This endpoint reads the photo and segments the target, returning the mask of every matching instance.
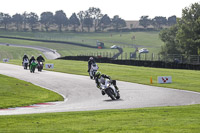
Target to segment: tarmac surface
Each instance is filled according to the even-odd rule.
[[[44,47],[38,46],[29,45],[15,44],[1,43],[0,44],[1,45],[2,45],[10,47],[18,47],[29,48],[41,51],[45,56],[47,59],[55,59],[60,57],[61,56],[56,50]]]
[[[189,91],[185,91],[181,90],[150,86],[132,83],[127,82],[117,81],[117,84],[120,89],[121,99],[112,101],[107,95],[103,96],[98,88],[96,88],[95,81],[90,79],[89,76],[84,76],[68,74],[56,72],[49,71],[45,71],[32,73],[28,70],[24,70],[22,66],[20,66],[4,63],[0,63],[0,74],[6,75],[12,77],[23,80],[56,92],[63,96],[65,100],[59,102],[41,103],[24,107],[4,109],[0,110],[0,115],[13,115],[24,114],[43,113],[58,112],[81,111],[97,110],[112,109],[117,109],[140,108],[148,107],[169,106],[189,105],[194,104],[200,104],[200,93]]]

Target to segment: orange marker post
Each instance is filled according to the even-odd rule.
[[[153,83],[152,78],[151,76],[150,80],[150,84],[152,84]]]

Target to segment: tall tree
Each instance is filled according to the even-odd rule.
[[[58,30],[61,32],[62,31],[62,27],[66,25],[68,25],[68,19],[65,13],[61,10],[58,11],[57,10],[54,16],[54,20],[55,24],[59,25],[58,26]]]
[[[89,13],[86,12],[86,15],[83,22],[85,28],[86,26],[88,30],[88,32],[90,32],[90,28],[93,27],[93,20],[90,16]]]
[[[101,28],[102,31],[106,28],[110,26],[111,24],[111,19],[110,18],[106,13],[101,19],[99,24]]]
[[[125,20],[121,19],[118,15],[115,15],[112,20],[112,24],[116,31],[118,31],[118,29],[126,26],[126,24]]]
[[[12,16],[12,22],[16,24],[15,25],[17,29],[18,32],[20,28],[20,26],[21,26],[23,22],[23,18],[21,14],[16,13],[16,14]]]
[[[41,15],[40,19],[40,23],[44,25],[46,30],[47,32],[48,30],[53,23],[54,21],[54,17],[52,12],[43,12]]]
[[[1,22],[2,20],[3,22],[3,14],[4,13],[0,12],[0,24]]]
[[[174,15],[170,17],[168,17],[167,24],[170,26],[175,25],[177,23],[176,20],[176,16]]]
[[[160,29],[161,29],[162,25],[166,25],[167,24],[167,20],[166,17],[158,16],[156,16],[156,17],[152,19],[152,24],[155,28]]]
[[[103,16],[100,9],[99,8],[91,7],[88,9],[88,12],[90,16],[94,21],[94,26],[95,32],[96,32],[99,25],[100,20],[102,17]]]
[[[80,26],[80,22],[75,13],[73,13],[71,17],[69,19],[70,26],[71,24],[73,26],[73,30],[76,31],[76,28]]]
[[[162,46],[162,48],[160,54],[164,55],[164,56],[168,54],[181,54],[182,52],[182,50],[178,41],[176,38],[176,35],[178,31],[178,25],[174,25],[172,26],[168,29],[165,29],[160,32],[159,36],[161,40],[165,43],[165,46]]]
[[[151,19],[147,18],[150,16],[141,16],[140,20],[139,21],[139,25],[143,26],[145,29],[150,25],[151,25]]]
[[[177,39],[180,43],[182,47],[184,50],[185,54],[189,55],[190,54],[195,55],[200,54],[200,4],[198,3],[194,3],[189,7],[182,10],[182,17],[180,21],[178,21],[179,29],[177,33]]]
[[[160,38],[161,36],[162,41],[164,41],[166,45],[165,47],[170,47],[171,49],[175,49],[179,51],[173,51],[175,52],[188,55],[196,55],[200,54],[200,5],[199,3],[195,3],[188,7],[184,8],[182,11],[182,17],[179,19],[177,19],[177,24],[176,24],[171,28],[162,32],[161,33]],[[170,53],[171,50],[167,50],[165,49],[164,50],[166,53]]]
[[[11,16],[9,14],[1,13],[1,20],[2,18],[1,23],[2,24],[4,25],[4,28],[6,31],[8,26],[11,22]]]
[[[28,23],[31,28],[31,31],[34,31],[37,26],[38,20],[39,18],[37,14],[32,12],[29,14],[28,15]]]
[[[28,15],[30,15],[26,12],[25,11],[22,15],[23,23],[23,29],[26,31],[27,30],[26,26],[28,22]]]
[[[83,28],[84,26],[84,21],[86,14],[86,12],[82,11],[81,11],[77,14],[80,21],[81,28],[81,32],[85,31],[84,30]]]

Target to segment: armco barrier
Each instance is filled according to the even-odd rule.
[[[196,70],[200,70],[200,65],[198,64],[193,64],[179,63],[171,62],[155,61],[151,61],[135,60],[114,60],[110,58],[104,57],[94,57],[95,61],[101,63],[110,63],[124,65],[142,66],[147,67],[164,68],[179,69],[185,69]],[[69,60],[73,60],[88,61],[88,59],[91,57],[89,56],[67,56],[58,58],[59,59]]]

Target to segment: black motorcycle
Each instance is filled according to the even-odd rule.
[[[37,65],[38,71],[40,71],[41,72],[43,68],[43,62],[38,62],[38,67]]]

